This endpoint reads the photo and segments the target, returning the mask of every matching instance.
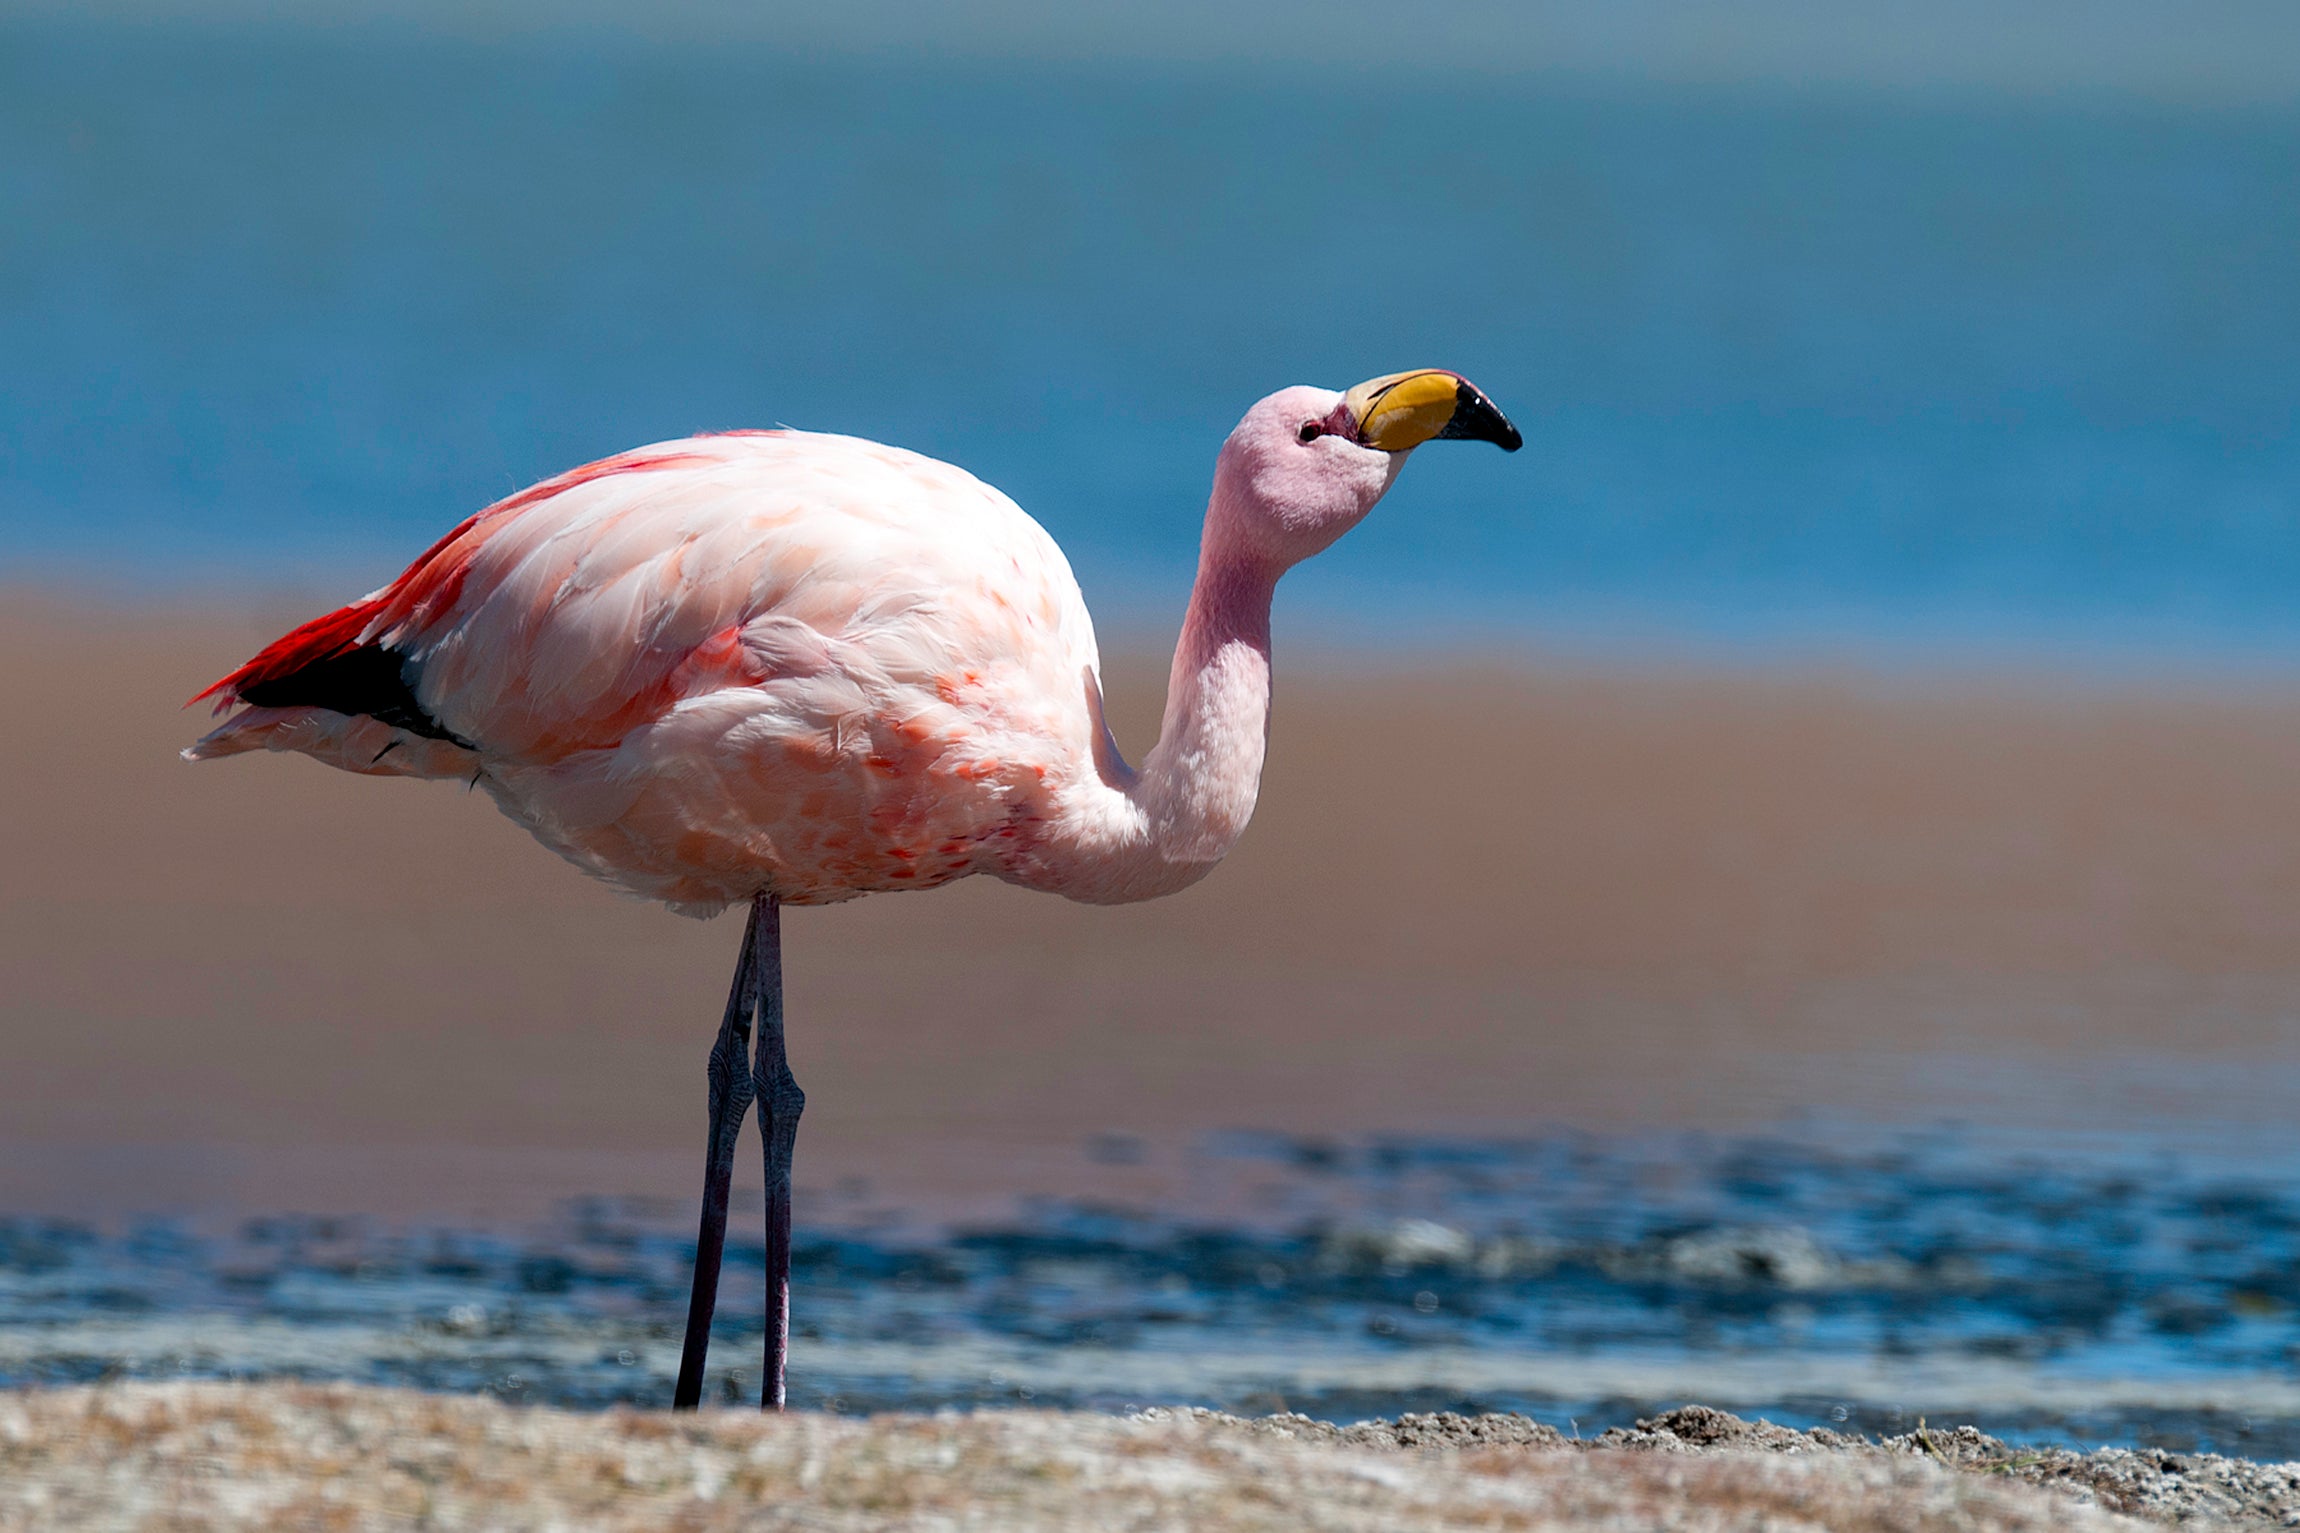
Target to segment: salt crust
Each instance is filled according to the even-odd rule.
[[[810,1529],[1526,1529],[1916,1533],[1952,1529],[2082,1533],[2168,1522],[2190,1527],[2300,1526],[2300,1467],[2146,1452],[2020,1454],[1968,1428],[1866,1442],[1823,1431],[1801,1433],[1692,1406],[1578,1443],[1524,1417],[1428,1415],[1340,1427],[1293,1415],[1245,1419],[1198,1411],[1152,1411],[1130,1418],[1055,1412],[764,1418],[745,1411],[579,1413],[346,1385],[127,1384],[0,1395],[0,1530],[185,1528]]]

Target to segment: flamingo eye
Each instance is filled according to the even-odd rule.
[[[1312,442],[1324,434],[1324,428],[1321,423],[1314,421],[1306,421],[1300,427],[1297,434],[1298,440],[1303,443]]]

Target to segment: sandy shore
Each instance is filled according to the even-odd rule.
[[[1510,1530],[1898,1533],[2088,1533],[2160,1523],[2194,1527],[2282,1527],[2300,1518],[2300,1467],[2154,1453],[2017,1453],[1966,1428],[1866,1443],[1824,1432],[1799,1434],[1692,1407],[1582,1444],[1519,1417],[1415,1417],[1338,1429],[1305,1419],[1157,1412],[1130,1418],[1043,1412],[858,1418],[740,1412],[579,1414],[348,1386],[136,1385],[0,1396],[0,1530],[212,1528],[956,1528]]]
[[[792,915],[788,932],[794,1060],[811,1096],[801,1152],[802,1218],[884,1202],[954,1209],[1041,1189],[1196,1199],[1166,1147],[1229,1126],[1323,1134],[1762,1125],[1813,1107],[1864,1121],[2187,1127],[2222,1138],[2289,1123],[2300,1104],[2300,700],[2262,691],[1718,670],[1438,664],[1389,670],[1284,651],[1263,810],[1232,861],[1199,889],[1149,907],[1092,911],[985,883]],[[199,1204],[494,1216],[577,1192],[688,1194],[700,1137],[700,1072],[736,933],[625,901],[574,876],[473,796],[443,785],[358,780],[286,757],[186,767],[172,753],[203,726],[179,702],[303,611],[148,613],[19,592],[0,598],[0,697],[13,724],[0,790],[0,1207],[122,1210]],[[1155,728],[1161,667],[1121,656],[1109,669],[1120,738],[1138,754]],[[1091,1161],[1081,1147],[1109,1132],[1140,1136],[1142,1150]]]

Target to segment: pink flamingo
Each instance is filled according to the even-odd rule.
[[[183,754],[194,761],[262,749],[299,752],[350,772],[462,779],[480,786],[549,848],[609,883],[699,916],[747,901],[749,921],[709,1071],[706,1185],[676,1406],[697,1404],[717,1288],[733,1153],[754,1096],[765,1142],[769,1300],[764,1406],[782,1407],[788,1336],[791,1164],[803,1097],[785,1058],[779,907],[934,886],[976,873],[1098,904],[1153,899],[1201,880],[1236,842],[1255,806],[1267,735],[1272,597],[1281,572],[1328,546],[1372,510],[1414,447],[1434,438],[1478,438],[1516,451],[1521,435],[1479,390],[1453,372],[1419,369],[1335,392],[1291,387],[1253,405],[1219,452],[1193,593],[1173,663],[1161,737],[1137,770],[1123,760],[1105,723],[1092,621],[1062,551],[1013,501],[954,466],[859,439],[786,430],[702,436],[641,449],[576,469],[499,501],[453,529],[382,590],[295,629],[198,696],[240,710]]]

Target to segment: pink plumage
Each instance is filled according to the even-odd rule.
[[[192,749],[198,759],[260,748],[297,750],[352,771],[474,779],[542,840],[582,867],[633,891],[703,913],[770,888],[786,903],[816,903],[876,890],[928,887],[976,871],[1032,878],[1045,829],[1095,773],[1095,638],[1065,559],[1051,539],[1007,498],[948,464],[853,439],[784,432],[699,438],[641,450],[554,479],[479,513],[383,590],[290,635],[210,690],[227,704],[304,665],[364,644],[401,656],[417,701],[450,739],[313,706],[247,707]]]
[[[1194,590],[1174,661],[1161,737],[1134,771],[1105,727],[1093,624],[1065,557],[1045,531],[1008,498],[953,465],[854,438],[787,431],[702,436],[623,453],[543,482],[472,515],[379,591],[293,630],[196,698],[236,712],[184,754],[195,761],[256,750],[297,751],[351,772],[466,779],[568,861],[627,890],[701,915],[747,900],[752,914],[713,1065],[710,1145],[696,1279],[676,1402],[697,1402],[715,1297],[734,1137],[754,1096],[768,1143],[769,1405],[784,1401],[791,1146],[804,1100],[784,1058],[779,907],[938,885],[977,872],[1089,902],[1121,902],[1171,893],[1203,877],[1237,841],[1254,809],[1267,735],[1270,603],[1283,570],[1324,548],[1373,509],[1413,446],[1439,436],[1475,436],[1515,449],[1518,433],[1466,379],[1431,369],[1372,380],[1345,394],[1289,388],[1254,405],[1219,454]],[[741,1063],[755,1018],[759,1058]]]
[[[260,749],[299,751],[351,772],[471,779],[546,844],[597,877],[698,914],[765,892],[797,905],[934,885],[977,872],[1091,901],[1143,898],[1193,882],[1227,851],[1252,809],[1267,704],[1267,600],[1279,570],[1355,523],[1386,488],[1404,453],[1369,449],[1332,430],[1303,441],[1295,417],[1325,422],[1343,403],[1325,391],[1290,390],[1258,405],[1225,446],[1209,516],[1205,559],[1170,694],[1166,734],[1139,776],[1128,769],[1104,727],[1093,624],[1065,557],[1041,527],[1004,495],[950,464],[855,438],[786,431],[710,435],[643,448],[570,471],[498,502],[455,528],[381,591],[295,630],[200,696],[249,705],[186,752],[196,760]],[[262,705],[299,671],[365,648],[394,657],[431,731],[311,701]]]

